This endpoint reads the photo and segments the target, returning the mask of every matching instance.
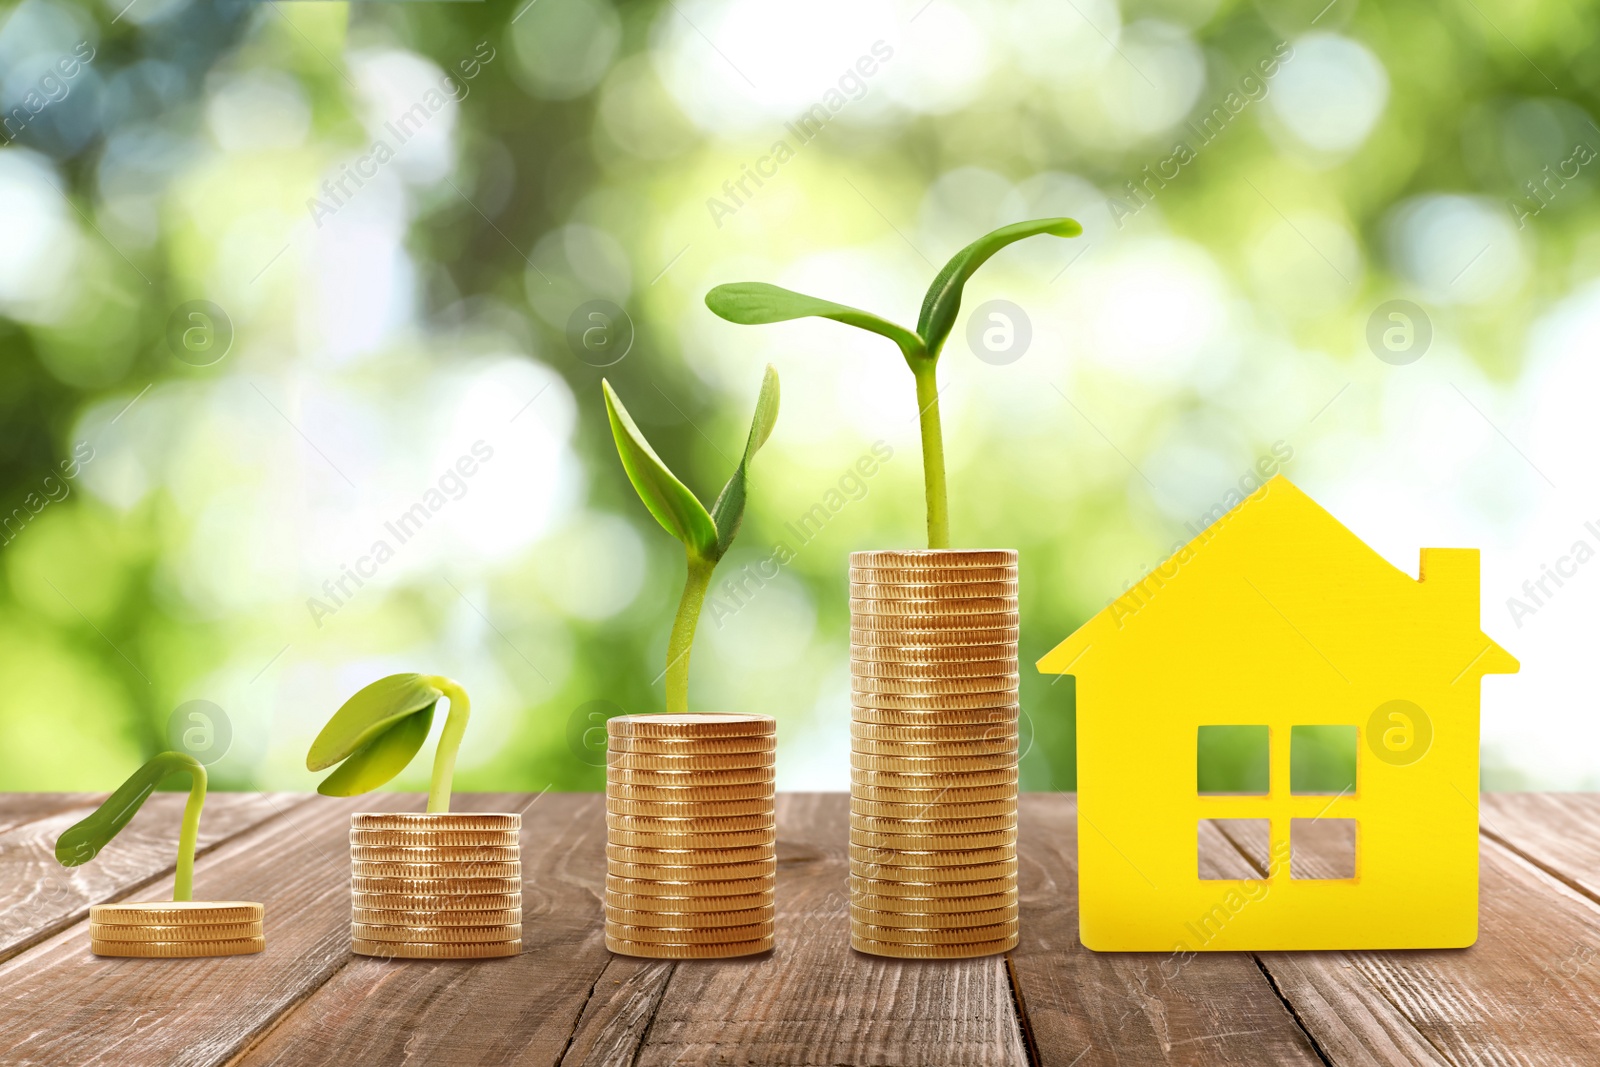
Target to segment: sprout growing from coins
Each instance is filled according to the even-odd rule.
[[[306,758],[307,769],[314,772],[338,766],[318,787],[318,793],[330,796],[354,796],[379,788],[403,771],[427,739],[437,703],[442,697],[449,701],[449,711],[436,748],[426,810],[429,814],[449,812],[455,763],[470,714],[470,701],[463,687],[447,677],[404,673],[387,676],[359,690],[338,709],[313,742]]]
[[[865,311],[757,281],[716,286],[705,296],[706,305],[717,315],[737,324],[764,324],[812,316],[830,319],[886,337],[898,346],[915,378],[923,456],[929,548],[949,548],[948,504],[936,372],[939,356],[959,313],[964,286],[980,266],[1004,247],[1033,235],[1048,234],[1066,238],[1081,235],[1082,227],[1074,219],[1059,217],[1022,222],[996,229],[964,248],[947,262],[929,287],[914,331]]]
[[[716,565],[728,551],[741,524],[746,504],[750,461],[772,433],[779,409],[779,378],[774,368],[766,367],[745,449],[734,471],[709,511],[657,456],[606,380],[601,382],[609,421],[624,469],[643,503],[662,526],[685,545],[687,560],[686,580],[668,643],[666,677],[666,712],[680,715],[688,712],[687,687],[689,660],[698,619]]]
[[[54,850],[58,862],[67,867],[76,867],[91,861],[132,819],[162,780],[179,773],[187,773],[191,780],[190,793],[183,812],[177,855],[173,901],[192,901],[194,863],[201,815],[207,791],[207,774],[204,766],[188,754],[167,750],[154,757],[138,769],[91,814],[62,833]]]

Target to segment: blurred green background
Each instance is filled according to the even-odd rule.
[[[720,281],[770,280],[910,321],[937,266],[978,233],[1016,219],[1064,213],[1084,222],[1079,240],[1035,239],[999,255],[969,286],[966,308],[1005,298],[1023,310],[1032,340],[1004,361],[971,349],[965,310],[941,365],[955,545],[1019,548],[1027,665],[1162,559],[1265,458],[1410,570],[1420,544],[1484,544],[1486,632],[1512,629],[1501,608],[1586,501],[1550,496],[1538,477],[1575,452],[1529,429],[1574,383],[1533,367],[1541,319],[1585,287],[1600,261],[1594,190],[1595,5],[1513,2],[902,0],[245,4],[220,0],[25,0],[0,7],[0,519],[0,789],[107,789],[193,722],[180,706],[209,700],[228,739],[211,772],[221,787],[310,789],[304,748],[343,698],[380,674],[409,669],[458,677],[475,697],[457,789],[600,788],[596,727],[615,712],[659,710],[665,639],[683,573],[681,549],[651,522],[624,479],[605,424],[598,383],[608,376],[665,459],[708,502],[732,469],[766,361],[784,380],[778,431],[757,462],[749,515],[720,579],[747,577],[784,542],[795,552],[776,578],[722,589],[703,618],[690,682],[694,706],[780,717],[780,789],[848,787],[846,556],[852,549],[919,546],[924,525],[912,379],[890,344],[826,322],[740,328],[712,317],[700,298]],[[1513,729],[1486,703],[1487,785],[1593,784],[1595,763],[1569,731],[1581,708]],[[1073,687],[1024,667],[1025,789],[1074,788]],[[1240,787],[1249,759],[1223,744],[1210,785]],[[1335,784],[1350,773],[1334,754],[1303,769]],[[803,541],[791,526],[820,503],[828,522]],[[845,477],[877,448],[872,477]],[[423,787],[426,759],[396,783]],[[426,520],[392,528],[421,501]]]

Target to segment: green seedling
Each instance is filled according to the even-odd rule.
[[[690,653],[704,598],[716,565],[728,551],[741,524],[745,509],[750,461],[771,434],[779,409],[779,378],[770,365],[765,372],[745,449],[734,471],[709,511],[657,456],[606,380],[601,382],[610,425],[625,472],[648,510],[668,532],[685,545],[688,573],[667,646],[666,703],[668,713],[688,712],[687,684]]]
[[[174,901],[192,901],[194,863],[200,819],[207,791],[207,774],[204,766],[188,754],[168,751],[156,756],[143,765],[88,817],[67,829],[58,839],[55,850],[56,859],[65,867],[75,867],[91,861],[129,822],[162,780],[176,773],[189,773],[191,780],[190,795],[185,805],[180,832],[173,896]]]
[[[443,697],[449,700],[449,711],[436,748],[426,810],[430,813],[449,812],[455,762],[470,714],[470,700],[462,687],[446,677],[395,673],[362,688],[342,705],[314,740],[306,758],[307,769],[314,772],[340,765],[318,785],[318,793],[330,796],[354,796],[374,790],[390,781],[410,763],[428,736],[437,702]]]
[[[960,308],[964,285],[979,267],[1002,248],[1033,235],[1048,234],[1066,238],[1081,235],[1083,229],[1074,219],[1059,217],[1022,222],[999,228],[967,246],[946,263],[926,292],[915,331],[864,311],[756,281],[715,286],[704,298],[709,309],[721,317],[737,324],[764,324],[812,316],[830,319],[886,337],[897,345],[915,377],[923,455],[929,548],[949,548],[948,507],[936,368],[940,353],[955,323]]]

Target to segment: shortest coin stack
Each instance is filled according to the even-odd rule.
[[[521,950],[521,914],[520,815],[492,813],[353,814],[350,834],[352,861],[352,951],[360,955],[423,959],[475,959],[518,955]]]
[[[240,955],[261,952],[264,948],[264,908],[260,903],[237,901],[168,901],[160,902],[100,904],[90,907],[91,952],[100,956],[152,958],[183,958]]]
[[[775,721],[771,716],[726,714],[621,715],[608,720],[606,946],[615,953],[639,957],[678,959],[743,956],[770,951],[774,947],[775,827]]]

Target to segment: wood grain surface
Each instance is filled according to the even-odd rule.
[[[1022,944],[1006,958],[908,963],[865,956],[848,949],[847,797],[839,793],[779,796],[778,948],[744,960],[668,962],[613,957],[602,944],[603,798],[589,794],[457,795],[456,810],[524,812],[524,953],[517,958],[476,962],[385,961],[349,953],[349,813],[360,810],[421,810],[422,796],[391,793],[347,800],[300,796],[215,794],[208,806],[196,879],[198,895],[266,903],[268,949],[258,956],[194,960],[102,960],[89,954],[85,915],[90,902],[168,896],[181,796],[157,796],[101,858],[71,872],[52,866],[53,837],[102,799],[91,795],[0,795],[0,973],[0,1064],[215,1065],[315,1064],[750,1065],[1273,1065],[1282,1064],[1591,1065],[1600,1059],[1600,796],[1502,795],[1483,798],[1481,937],[1474,948],[1454,951],[1227,954],[1095,954],[1078,944],[1075,878],[1077,815],[1071,795],[1024,795],[1021,807]],[[1264,861],[1239,828],[1223,824],[1201,834],[1200,861],[1209,868]]]

